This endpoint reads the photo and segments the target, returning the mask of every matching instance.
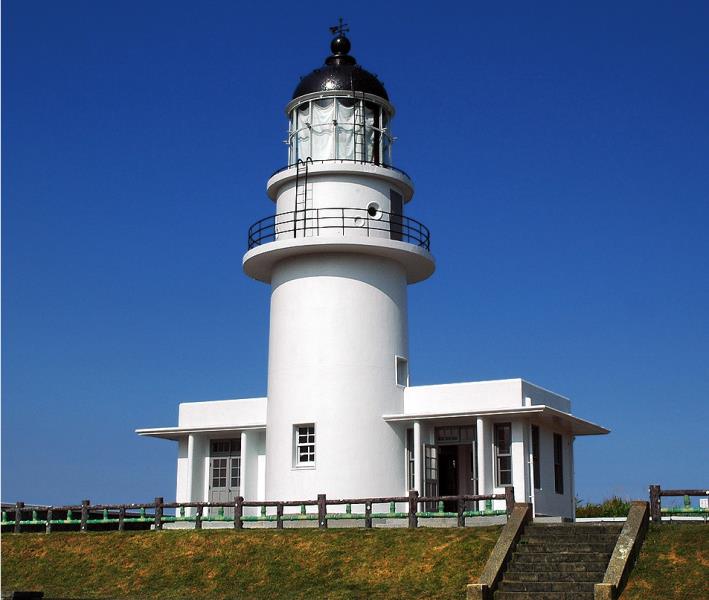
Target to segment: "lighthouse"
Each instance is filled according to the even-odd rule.
[[[207,516],[223,523],[217,507],[245,501],[254,502],[312,500],[319,494],[342,499],[402,497],[414,490],[425,497],[489,494],[501,495],[512,487],[516,501],[532,503],[535,515],[573,517],[575,502],[574,440],[579,436],[607,434],[606,428],[572,415],[570,399],[520,378],[413,386],[409,381],[407,286],[430,278],[435,268],[429,229],[408,213],[415,190],[411,178],[395,164],[392,128],[395,109],[381,80],[357,63],[344,27],[340,22],[323,65],[301,78],[285,108],[288,126],[286,164],[268,179],[266,189],[272,205],[266,216],[248,227],[247,246],[242,262],[244,274],[271,287],[267,395],[263,397],[180,403],[177,426],[138,429],[138,435],[177,441],[176,501],[211,503]],[[505,511],[504,501],[495,499],[485,512]],[[270,516],[253,514],[249,518],[268,521]]]
[[[407,214],[415,190],[410,176],[394,166],[392,124],[395,111],[383,83],[359,64],[351,53],[351,43],[340,26],[330,45],[331,52],[323,65],[301,79],[285,109],[288,120],[288,163],[268,180],[267,192],[274,205],[274,213],[250,227],[243,267],[246,274],[271,286],[266,439],[266,494],[268,499],[306,498],[321,493],[337,497],[382,496],[405,489],[405,471],[388,457],[399,456],[403,462],[406,439],[401,429],[381,419],[384,414],[402,413],[409,366],[407,286],[425,279],[435,271],[428,228]]]

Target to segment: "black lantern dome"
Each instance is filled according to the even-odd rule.
[[[376,76],[361,67],[353,56],[349,55],[351,45],[349,40],[341,31],[330,43],[332,55],[326,58],[324,66],[315,70],[301,79],[293,94],[293,99],[311,93],[338,90],[372,94],[388,100],[388,95],[383,85]]]

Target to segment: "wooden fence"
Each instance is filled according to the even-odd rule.
[[[82,533],[90,529],[114,529],[122,531],[128,528],[137,528],[161,530],[164,524],[185,522],[194,524],[194,529],[201,529],[204,522],[232,522],[235,530],[243,529],[246,522],[275,522],[276,529],[282,529],[286,521],[317,521],[318,528],[328,528],[328,521],[341,520],[362,520],[365,528],[372,528],[374,519],[407,519],[409,529],[418,527],[419,519],[440,518],[454,518],[458,527],[464,527],[468,517],[485,517],[510,514],[514,505],[514,488],[508,487],[503,494],[442,496],[421,496],[414,490],[408,496],[346,499],[328,499],[325,494],[319,494],[316,500],[274,501],[246,501],[240,496],[233,502],[165,502],[161,496],[149,503],[111,504],[92,504],[86,499],[79,505],[63,506],[27,507],[21,502],[8,506],[3,506],[1,523],[3,531],[21,532],[43,530],[49,534],[55,529],[78,528]],[[493,500],[505,500],[505,510],[493,510]],[[327,511],[329,506],[344,506],[344,512]],[[374,511],[375,505],[388,505],[388,512]],[[445,504],[455,504],[455,511],[445,511]],[[353,505],[363,507],[363,512],[352,512]],[[258,514],[247,514],[246,508],[256,508]],[[406,504],[406,510],[397,511],[396,504]],[[287,508],[298,507],[296,512],[286,512]],[[483,511],[469,506],[479,507],[481,501],[484,505]],[[308,506],[317,508],[317,512],[307,510]]]
[[[700,508],[692,508],[690,497],[705,497],[709,496],[709,489],[670,489],[672,490],[661,489],[660,485],[652,485],[649,487],[650,503],[650,517],[653,522],[660,523],[663,515],[672,516],[705,516],[705,521],[709,510]],[[684,507],[678,508],[661,508],[661,497],[685,497]]]

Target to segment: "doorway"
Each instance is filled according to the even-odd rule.
[[[235,500],[240,494],[241,470],[240,439],[221,439],[219,440],[211,440],[210,445],[209,501],[210,502],[221,502],[233,504]],[[224,507],[224,516],[233,516],[233,507]],[[219,514],[219,508],[211,507],[208,512],[211,517]]]
[[[436,439],[438,451],[438,483],[440,496],[473,495],[478,494],[476,430],[474,426],[457,426],[453,427],[436,427]],[[458,504],[454,501],[444,501],[444,508],[445,512],[455,512]],[[478,508],[467,504],[466,510]]]

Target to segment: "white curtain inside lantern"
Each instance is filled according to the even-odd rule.
[[[325,98],[303,103],[295,109],[291,124],[291,161],[311,159],[315,161],[337,159],[363,161],[390,164],[390,139],[386,130],[382,132],[379,125],[380,107],[373,103],[351,98]],[[389,123],[384,110],[383,123]]]

